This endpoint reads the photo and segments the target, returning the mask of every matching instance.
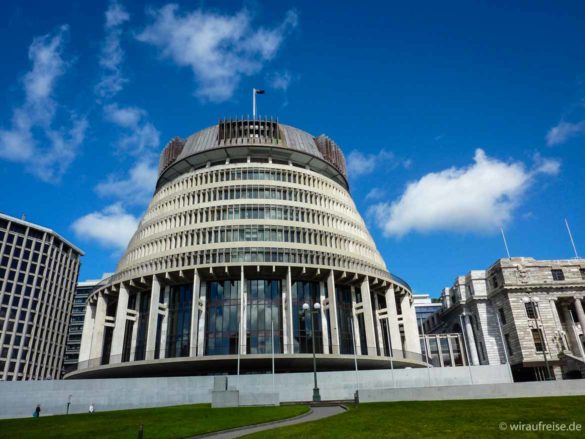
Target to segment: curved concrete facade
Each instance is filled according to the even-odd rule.
[[[274,351],[281,367],[294,372],[312,367],[306,360],[314,345],[322,366],[333,371],[353,366],[354,349],[363,367],[375,368],[376,359],[386,360],[392,350],[398,366],[420,366],[420,346],[409,284],[390,274],[348,191],[343,153],[331,139],[266,120],[224,120],[189,137],[186,141],[175,137],[161,154],[159,182],[152,200],[114,274],[98,286],[88,300],[78,371],[70,377],[117,376],[127,376],[130,369],[140,376],[203,374],[221,369],[231,373],[236,366],[252,372],[269,368],[271,363],[260,360]],[[306,302],[314,312],[302,311]]]

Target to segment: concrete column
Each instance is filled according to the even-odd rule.
[[[331,329],[332,349],[332,354],[340,355],[340,342],[338,326],[338,315],[336,301],[336,295],[334,278],[334,274],[332,270],[331,270],[327,279],[327,287],[329,302],[329,308]]]
[[[107,305],[104,293],[99,293],[98,296],[95,314],[93,336],[91,341],[90,360],[92,365],[99,365],[102,354],[104,337],[105,321]],[[96,360],[94,364],[92,360]]]
[[[206,310],[206,299],[207,283],[200,280],[199,301],[199,309],[201,313],[198,323],[197,344],[197,356],[199,357],[204,356],[205,352],[205,332]]]
[[[137,344],[138,330],[140,315],[140,310],[142,297],[142,293],[137,293],[136,302],[136,309],[135,320],[133,324],[131,340],[131,344],[130,361],[136,361],[136,348]]]
[[[148,360],[153,360],[155,351],[158,320],[161,285],[157,277],[158,276],[153,276],[151,290],[149,312],[149,322],[147,331],[146,348],[146,354],[145,358]]]
[[[405,339],[405,350],[409,352],[421,353],[421,349],[414,306],[411,306],[410,299],[410,294],[406,293],[401,297],[401,307]]]
[[[392,286],[387,289],[386,293],[387,313],[388,325],[390,336],[391,348],[393,352],[393,356],[396,355],[401,356],[402,351],[400,331],[399,326],[396,305],[394,288]]]
[[[580,297],[575,297],[574,302],[575,306],[578,320],[582,331],[584,335],[585,333],[585,314],[582,303]]]
[[[92,338],[94,330],[95,314],[96,306],[92,305],[88,302],[86,305],[85,315],[79,354],[78,361],[80,363],[85,363],[80,367],[87,367],[87,364],[85,364],[90,358]]]
[[[319,282],[320,288],[320,295],[321,313],[320,313],[322,329],[323,349],[323,354],[330,354],[330,348],[329,343],[328,330],[329,330],[326,316],[326,312],[325,308],[323,304],[325,300],[326,290],[326,286],[324,282]]]
[[[191,317],[190,340],[190,357],[194,357],[197,355],[198,335],[199,321],[198,323],[199,315],[199,306],[200,278],[198,274],[197,270],[195,270],[194,275],[192,291],[192,304]]]
[[[380,308],[378,298],[378,294],[374,292],[374,305],[375,305],[373,309],[374,327],[378,337],[378,341],[380,349],[380,354],[384,356],[384,346],[388,342],[384,340],[384,336],[380,322],[379,323],[378,312]]]
[[[566,325],[567,331],[568,340],[570,345],[569,348],[573,354],[579,356],[583,356],[581,345],[580,341],[577,335],[574,321],[568,305],[567,303],[561,304],[561,308],[563,316],[563,319]]]
[[[110,364],[118,363],[121,362],[121,358],[123,349],[125,329],[126,325],[127,311],[129,293],[124,284],[121,284],[119,289],[115,323],[112,340],[110,359]]]
[[[246,334],[247,328],[246,309],[246,285],[244,272],[244,268],[242,265],[241,269],[240,286],[240,327],[239,338],[240,354],[245,356],[247,347],[246,344]]]
[[[167,334],[168,325],[169,319],[169,313],[170,291],[170,286],[166,285],[164,289],[163,298],[164,312],[161,327],[159,358],[162,359],[166,358]]]
[[[286,277],[283,284],[282,301],[283,299],[282,307],[283,317],[282,315],[283,323],[283,332],[284,354],[290,354],[294,353],[293,323],[292,316],[292,279],[290,265],[287,269]]]
[[[369,285],[369,278],[366,276],[360,286],[362,299],[362,304],[364,315],[365,330],[366,334],[367,348],[368,355],[377,355],[377,348],[376,344],[374,320],[372,306],[371,293]]]
[[[356,309],[357,303],[355,288],[350,286],[352,305],[352,316],[353,332],[355,339],[355,348],[358,355],[361,355],[361,339],[359,329],[358,318],[358,314]]]
[[[469,353],[471,357],[471,365],[480,365],[480,363],[477,348],[472,326],[471,321],[468,315],[463,315],[463,319],[464,321],[467,341]]]

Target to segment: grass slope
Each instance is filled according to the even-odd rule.
[[[0,438],[46,439],[77,438],[136,438],[139,425],[144,424],[144,439],[177,439],[220,430],[292,417],[308,412],[308,407],[299,405],[275,407],[257,407],[218,409],[213,409],[208,405],[186,405],[170,407],[104,412],[97,412],[93,414],[81,414],[65,416],[51,416],[36,418],[0,420]]]
[[[560,397],[457,401],[422,401],[362,404],[346,413],[322,420],[250,435],[246,438],[375,438],[456,438],[527,437],[585,437],[585,397]],[[582,432],[525,432],[511,431],[510,425],[520,422],[536,424],[540,421],[547,423],[551,422],[570,424],[574,422],[582,425]],[[507,431],[500,430],[500,423],[507,423]]]

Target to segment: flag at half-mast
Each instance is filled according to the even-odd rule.
[[[265,94],[265,90],[261,89],[255,89],[255,93],[258,94]]]

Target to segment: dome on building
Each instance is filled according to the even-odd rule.
[[[268,369],[273,347],[277,366],[283,372],[309,370],[313,343],[321,369],[338,370],[353,368],[354,350],[362,368],[386,367],[391,352],[397,366],[420,366],[420,348],[410,286],[389,272],[349,193],[345,161],[341,148],[327,136],[315,136],[272,119],[224,119],[186,138],[173,138],[161,152],[158,183],[152,199],[113,276],[102,282],[88,298],[79,369],[69,377],[157,376],[203,374],[236,370],[259,371]],[[303,305],[308,303],[313,312],[303,311]]]

